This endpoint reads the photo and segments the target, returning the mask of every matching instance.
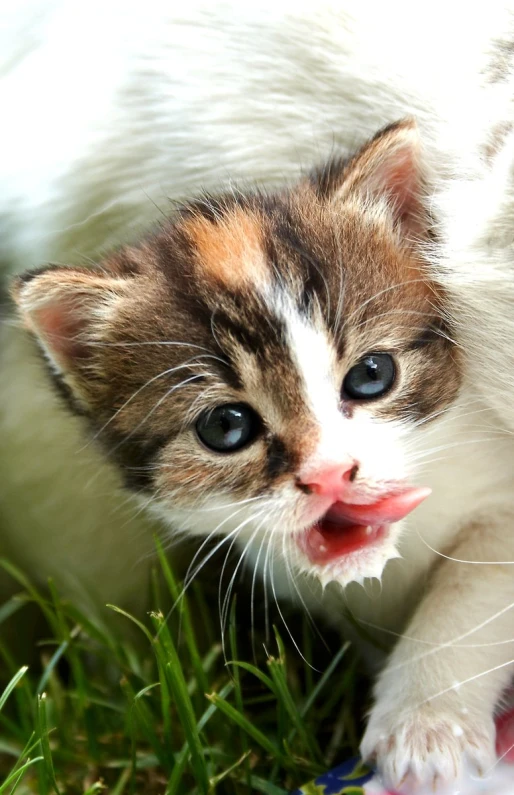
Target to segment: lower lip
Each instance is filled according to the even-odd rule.
[[[343,527],[339,524],[334,524],[325,521],[317,524],[302,535],[301,544],[303,550],[313,564],[324,565],[371,546],[383,539],[388,529],[388,525],[371,526],[351,525]]]

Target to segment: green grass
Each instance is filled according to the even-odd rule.
[[[0,608],[0,622],[14,619],[22,632],[25,605],[32,601],[45,619],[49,635],[38,646],[38,661],[24,668],[7,647],[0,645],[0,652],[9,681],[0,699],[0,793],[82,795],[98,793],[152,795],[258,792],[281,795],[355,752],[360,728],[357,700],[357,660],[351,648],[336,641],[332,652],[326,651],[306,620],[291,619],[305,661],[289,640],[288,632],[277,624],[268,638],[263,628],[250,631],[243,591],[232,606],[223,649],[221,642],[218,610],[206,606],[217,601],[207,586],[195,586],[176,603],[182,589],[159,548],[150,612],[142,622],[114,606],[110,607],[117,632],[93,622],[73,605],[61,598],[52,585],[43,593],[6,561],[1,563],[18,582],[22,591]],[[129,642],[122,631],[125,625],[134,627],[136,634]],[[169,614],[169,603],[178,607]]]

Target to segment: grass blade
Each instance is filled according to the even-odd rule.
[[[268,781],[259,777],[252,775],[250,779],[251,792],[260,792],[265,794],[263,795],[288,795],[287,791]]]
[[[44,760],[44,756],[39,756],[32,759],[30,759],[11,773],[4,783],[0,787],[0,793],[3,793],[7,791],[7,787],[13,784],[13,788],[11,789],[11,793],[14,793],[22,779],[27,769],[28,768]]]
[[[133,623],[144,633],[152,646],[154,642],[154,638],[145,625],[129,613],[122,609],[112,604],[107,604],[106,606],[116,612],[122,615],[128,619]]]
[[[262,682],[276,697],[277,695],[276,688],[273,680],[254,665],[243,661],[232,660],[227,662],[227,665],[231,665],[245,670],[252,674]]]
[[[201,740],[197,727],[197,723],[182,666],[168,628],[163,615],[153,613],[152,619],[157,632],[157,642],[155,646],[156,653],[165,673],[191,754],[193,772],[201,792],[207,794],[209,787],[209,778]]]
[[[99,795],[101,793],[106,791],[106,786],[100,782],[96,782],[83,793],[83,795]]]
[[[39,592],[21,570],[4,558],[0,558],[0,566],[25,589],[27,593],[34,602],[37,603],[45,616],[56,637],[59,637],[59,626],[54,613],[49,602],[41,596]]]
[[[168,787],[166,791],[166,795],[177,795],[184,771],[190,756],[189,751],[189,746],[185,744],[178,755],[174,769],[168,783]],[[200,733],[217,710],[217,706],[211,703],[198,721],[197,728]],[[226,698],[234,688],[233,682],[229,682],[219,693],[220,698]]]
[[[211,778],[210,781],[210,786],[211,790],[215,790],[218,784],[225,779],[235,770],[243,764],[251,753],[251,750],[247,750],[244,754],[231,765],[223,770],[220,774]]]
[[[164,748],[156,731],[156,721],[144,698],[141,691],[136,694],[133,689],[130,682],[126,678],[121,681],[121,686],[129,701],[130,706],[129,719],[131,734],[135,741],[136,725],[144,735],[146,741],[152,748],[160,764],[165,770],[170,769],[173,765],[173,756],[170,748]],[[133,758],[133,762],[135,766],[135,759]]]
[[[110,791],[110,795],[122,795],[128,782],[129,782],[131,774],[130,768],[126,768],[128,769],[123,770],[118,780],[114,786]]]
[[[346,642],[338,651],[314,687],[310,692],[303,706],[300,711],[302,718],[306,716],[318,697],[321,691],[330,678],[351,645],[351,642]]]
[[[55,792],[60,795],[60,791],[57,783],[49,740],[49,732],[47,724],[46,707],[46,694],[38,695],[37,707],[39,738],[45,766],[45,772],[48,779]]]
[[[163,550],[162,545],[159,539],[155,538],[156,547],[159,560],[174,606],[178,607],[181,623],[181,629],[183,630],[186,643],[197,682],[202,696],[209,688],[207,679],[204,670],[191,618],[188,600],[186,599],[182,589],[177,582]]]
[[[0,698],[0,711],[2,710],[9,696],[19,682],[28,670],[28,666],[23,666],[14,676],[9,682],[5,688]]]
[[[268,737],[249,721],[249,720],[230,704],[221,698],[220,694],[212,693],[206,697],[221,711],[251,737],[272,757],[278,760],[286,767],[291,766],[281,751]]]
[[[268,665],[276,691],[278,699],[294,725],[310,758],[314,761],[323,764],[323,758],[317,742],[312,732],[308,730],[298,707],[294,699],[288,686],[285,674],[285,650],[281,639],[277,629],[274,626],[274,630],[279,650],[279,658],[270,657],[268,661]]]
[[[232,659],[237,661],[238,655],[238,650],[236,628],[236,614],[237,598],[234,597],[231,608],[229,623],[229,639]],[[240,678],[240,667],[234,664],[233,670],[235,689],[235,696],[236,706],[240,713],[244,714],[244,702]],[[247,735],[243,733],[241,736],[241,744],[243,759],[246,784],[249,790],[251,789],[250,779],[251,775],[250,761],[248,757],[248,744]]]

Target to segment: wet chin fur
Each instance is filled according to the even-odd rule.
[[[400,531],[399,522],[395,525],[389,525],[382,534],[367,545],[346,554],[341,555],[323,563],[319,562],[312,562],[307,554],[301,548],[300,544],[296,544],[295,565],[303,573],[318,580],[324,588],[328,583],[335,582],[344,587],[353,582],[362,584],[365,579],[372,578],[380,579],[389,560],[400,557],[396,544]]]

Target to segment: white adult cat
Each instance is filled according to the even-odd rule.
[[[512,442],[503,432],[510,381],[510,344],[504,344],[501,361],[494,353],[503,342],[503,305],[510,309],[508,272],[510,237],[505,232],[510,185],[498,149],[509,159],[509,101],[508,50],[502,50],[504,64],[490,42],[505,35],[504,4],[490,4],[471,19],[460,7],[432,6],[422,11],[403,4],[346,4],[345,12],[323,5],[274,3],[209,5],[192,3],[179,11],[163,3],[103,4],[20,3],[2,10],[0,99],[4,117],[1,132],[0,258],[7,270],[23,270],[50,260],[81,263],[138,232],[166,206],[166,195],[177,197],[220,186],[230,178],[255,178],[266,184],[279,182],[337,149],[351,151],[384,124],[413,113],[418,118],[424,147],[424,178],[438,197],[432,209],[443,218],[442,236],[450,229],[446,258],[437,257],[437,279],[453,300],[447,309],[465,360],[462,391],[441,420],[412,441],[411,479],[432,487],[433,495],[404,523],[399,548],[406,562],[391,561],[385,569],[380,598],[352,584],[345,592],[350,605],[362,618],[390,629],[401,627],[438,556],[430,547],[463,561],[492,561],[492,565],[444,562],[434,573],[431,587],[382,675],[363,748],[366,755],[375,755],[388,780],[398,785],[407,773],[422,781],[453,778],[466,754],[485,770],[493,758],[492,711],[510,675],[508,604],[512,601],[511,569],[497,563],[514,559],[511,532]],[[68,586],[96,600],[140,601],[147,574],[141,559],[151,546],[149,530],[122,493],[120,474],[85,437],[82,419],[65,415],[27,338],[7,324],[2,332],[2,545],[5,552],[40,577],[68,574]],[[317,388],[329,350],[292,318],[298,355],[315,339],[321,344],[316,357],[298,361],[324,440],[340,438],[332,397]],[[374,453],[375,435],[355,436],[351,455],[384,473],[388,466],[405,478],[402,461],[377,427],[382,452]],[[46,284],[35,279],[19,292],[19,302],[30,326],[45,340],[45,323],[34,315]],[[393,170],[379,176],[379,199],[394,195],[397,150],[394,140],[385,160]],[[376,576],[395,551],[396,536],[372,564],[351,576]],[[73,369],[67,354],[52,356],[51,334],[47,349],[66,380]],[[354,185],[369,188],[382,156],[363,167],[365,178]],[[441,462],[415,472],[415,457],[433,459],[439,445]],[[340,597],[328,588],[324,609],[333,617]],[[288,591],[288,572],[275,567],[275,588]],[[317,574],[339,575],[321,566],[320,548],[309,557]],[[480,155],[488,145],[497,162],[489,175]],[[418,144],[407,134],[406,161],[415,164]],[[317,470],[300,474],[300,484],[312,490]],[[183,528],[198,531],[191,516],[183,517]],[[331,461],[349,452],[325,448]],[[396,508],[389,521],[407,512]],[[371,504],[361,493],[355,502]]]

